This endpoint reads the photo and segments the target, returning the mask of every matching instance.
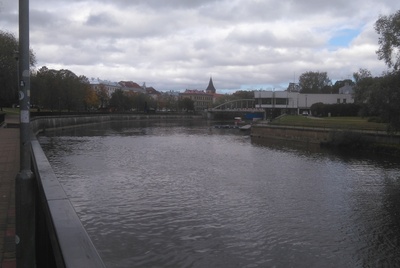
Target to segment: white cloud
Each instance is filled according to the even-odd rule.
[[[376,76],[386,70],[384,63],[378,60],[375,52],[378,48],[378,37],[373,27],[380,14],[391,14],[400,8],[400,2],[393,0],[374,1],[370,0],[338,1],[311,0],[307,1],[247,0],[195,0],[189,1],[173,0],[169,1],[149,0],[67,0],[50,1],[38,0],[30,2],[31,8],[30,16],[31,46],[35,52],[39,67],[45,65],[50,68],[69,69],[77,74],[111,80],[131,80],[153,86],[160,90],[193,88],[205,89],[211,74],[217,89],[239,89],[245,87],[284,88],[296,77],[307,71],[326,71],[332,80],[351,78],[352,74],[360,68],[367,68]],[[18,2],[13,0],[0,0],[0,29],[18,34]],[[346,40],[337,40],[347,31],[357,36],[346,36]],[[331,46],[332,39],[341,45]]]

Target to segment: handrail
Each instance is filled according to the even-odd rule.
[[[64,190],[60,184],[53,170],[38,141],[34,138],[31,142],[33,169],[34,174],[37,181],[37,196],[36,213],[37,221],[36,228],[37,232],[36,237],[37,242],[36,257],[38,267],[68,267],[72,268],[79,267],[91,268],[106,267],[77,215]],[[53,256],[49,258],[49,253]],[[39,218],[42,215],[44,219]],[[42,252],[46,249],[48,252]],[[40,232],[48,232],[44,234]]]

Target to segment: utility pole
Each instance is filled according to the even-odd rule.
[[[34,177],[31,168],[31,151],[30,108],[30,61],[29,38],[29,0],[19,0],[19,91],[20,117],[20,171],[17,175],[15,192],[16,200],[16,254],[17,268],[36,267],[35,260],[35,190]]]

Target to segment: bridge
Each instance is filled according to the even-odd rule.
[[[246,119],[261,118],[265,118],[265,109],[256,107],[255,100],[253,99],[240,99],[226,102],[215,107],[207,110],[207,118],[212,120],[217,119],[232,119],[235,117],[241,117]]]

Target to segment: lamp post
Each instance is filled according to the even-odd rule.
[[[30,64],[29,41],[29,0],[19,0],[19,75],[18,73],[19,80],[18,91],[20,108],[20,171],[17,175],[15,184],[16,218],[16,254],[17,268],[28,267],[35,267],[35,208],[34,177],[31,170],[30,143],[31,143],[30,118],[29,110],[30,106]]]

